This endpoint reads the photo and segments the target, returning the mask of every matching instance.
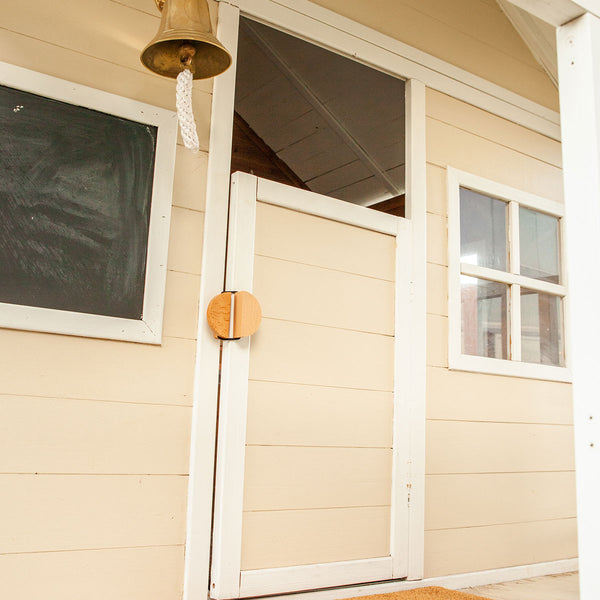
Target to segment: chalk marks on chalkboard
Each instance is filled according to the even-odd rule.
[[[0,85],[0,302],[135,319],[142,318],[149,225],[157,134],[155,127]]]

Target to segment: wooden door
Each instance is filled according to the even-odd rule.
[[[237,172],[232,179],[226,289],[252,291],[262,305],[263,319],[260,329],[252,338],[223,342],[211,596],[218,599],[255,596],[406,577],[408,540],[408,435],[403,381],[408,381],[409,325],[410,222],[404,219]]]

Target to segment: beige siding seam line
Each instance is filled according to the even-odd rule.
[[[461,419],[439,418],[427,418],[427,421],[444,422],[457,422],[472,423],[497,424],[518,425],[560,427],[574,427],[573,423],[552,423],[531,421],[533,422],[525,421],[503,421],[493,420],[471,419]]]
[[[245,447],[260,448],[307,448],[330,449],[349,449],[372,450],[391,450],[393,446],[358,446],[336,445],[325,445],[317,444],[313,445],[309,444],[265,444],[247,443]]]
[[[576,518],[576,514],[571,516],[561,517],[546,519],[518,521],[514,521],[493,523],[489,523],[481,525],[472,525],[464,526],[433,529],[426,529],[424,530],[430,532],[439,531],[450,531],[459,530],[478,529],[488,527],[495,527],[507,525],[516,525],[532,523],[540,523],[558,521],[568,521]]]
[[[556,168],[562,171],[562,167],[556,164],[543,159],[528,153],[524,152],[513,146],[508,145],[492,138],[478,134],[471,130],[459,126],[452,122],[428,115],[426,119],[438,122],[483,140],[488,141],[496,145],[507,149],[519,154]]]
[[[342,273],[352,275],[358,277],[362,277],[366,279],[373,279],[379,281],[391,282],[394,283],[394,279],[389,279],[367,275],[350,271],[309,263],[263,254],[255,253],[254,256],[288,263],[301,265],[318,269]],[[386,235],[385,233],[380,235]]]
[[[310,383],[291,381],[280,380],[264,379],[255,379],[249,378],[249,381],[263,383],[288,384],[313,387],[340,389],[346,389],[358,391],[376,392],[387,393],[394,393],[393,389],[361,388],[359,388],[352,386],[338,386],[315,383]]]
[[[255,513],[273,513],[296,512],[326,511],[339,510],[353,510],[359,508],[391,508],[391,504],[371,504],[367,505],[358,504],[354,505],[333,506],[313,507],[283,508],[253,509],[244,509],[244,514]]]
[[[267,320],[305,325],[327,329],[346,331],[389,338],[395,338],[394,334],[387,334],[361,329],[354,329],[345,327],[326,325],[304,321],[301,321],[276,317],[271,317],[266,314],[263,314],[263,320]]]
[[[18,393],[0,393],[0,402],[4,399],[9,399],[26,398],[48,400],[63,400],[83,402],[95,402],[113,404],[119,405],[146,406],[169,407],[191,409],[192,408],[191,404],[167,404],[165,403],[118,400],[91,398],[52,395],[46,396]],[[177,339],[187,339],[185,338],[174,338]]]
[[[495,471],[473,472],[468,471],[460,472],[446,472],[442,473],[430,472],[426,472],[426,477],[453,476],[462,476],[485,475],[513,475],[547,473],[574,473],[576,469],[566,469],[562,470],[550,469],[548,470],[538,470],[516,471]]]
[[[139,12],[156,18],[158,22],[159,19],[160,21],[160,16],[157,16],[155,11],[146,11],[123,2],[119,2],[118,0],[108,0],[113,3],[124,7],[125,8]],[[152,5],[152,8],[154,8],[154,5]]]
[[[28,551],[4,553],[0,551],[0,556],[32,555],[43,554],[51,554],[71,552],[89,552],[100,551],[125,550],[151,548],[178,548],[186,546],[183,544],[163,544],[153,545],[131,546],[100,547],[98,548],[75,548],[71,549],[49,550]]]
[[[148,478],[157,477],[173,477],[177,478],[184,477],[189,477],[189,473],[162,473],[144,472],[122,473],[100,472],[50,472],[40,471],[18,472],[0,472],[0,477],[5,476],[15,477],[24,476],[30,477],[35,476],[40,478],[45,477],[53,477],[57,476],[64,477],[68,477],[72,476],[79,477],[142,477]]]

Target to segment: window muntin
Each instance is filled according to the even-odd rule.
[[[566,291],[561,253],[561,219],[564,214],[563,205],[448,167],[449,207],[449,368],[564,381],[569,381],[564,338],[564,320]]]

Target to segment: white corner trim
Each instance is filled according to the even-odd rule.
[[[88,108],[111,115],[157,127],[157,137],[149,229],[147,247],[145,283],[142,318],[138,320],[13,304],[0,303],[0,327],[135,342],[157,344],[161,343],[171,211],[171,203],[177,134],[177,120],[175,112],[6,63],[0,61],[0,84],[67,103]]]
[[[417,79],[429,87],[560,141],[560,122],[559,113],[467,71],[354,21],[306,0],[222,0],[239,7],[246,15],[318,44],[405,79]]]

